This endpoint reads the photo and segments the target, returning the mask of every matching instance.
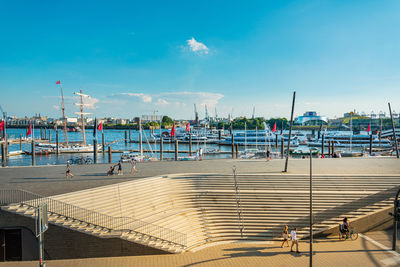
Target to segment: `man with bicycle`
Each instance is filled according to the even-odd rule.
[[[349,224],[348,219],[346,216],[343,220],[343,222],[340,226],[340,231],[344,234],[346,234],[346,238],[349,238],[349,229],[350,225]]]

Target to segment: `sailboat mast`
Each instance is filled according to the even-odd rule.
[[[61,82],[60,85],[61,90],[62,104],[62,112],[63,116],[64,130],[65,135],[66,145],[68,145],[67,128],[65,113],[65,107],[64,103],[63,90]]]
[[[80,108],[81,114],[82,130],[83,139],[83,143],[84,147],[86,145],[85,134],[85,125],[84,121],[83,106],[83,98],[82,91],[80,88],[80,99],[81,103]]]

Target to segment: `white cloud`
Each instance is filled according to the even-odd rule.
[[[158,105],[166,105],[171,104],[169,102],[164,99],[160,98],[159,98],[155,104]]]
[[[219,93],[205,92],[194,92],[185,91],[181,92],[171,92],[163,93],[159,94],[162,95],[167,101],[172,102],[177,102],[185,104],[192,104],[194,103],[199,104],[204,107],[206,105],[210,108],[214,107],[218,104],[219,100],[223,98],[224,96],[225,95]]]
[[[152,97],[150,95],[142,93],[121,93],[121,95],[125,95],[139,97],[141,98],[142,102],[147,103],[153,102],[152,101]]]
[[[95,104],[99,102],[99,99],[90,97],[89,98],[85,98],[84,101],[84,107],[90,109],[96,109]]]
[[[187,40],[187,43],[190,48],[191,51],[196,53],[203,54],[201,53],[208,54],[209,50],[209,49],[206,45],[202,43],[197,41],[192,37],[191,39]]]

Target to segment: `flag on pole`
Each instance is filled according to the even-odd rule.
[[[97,118],[95,118],[94,126],[93,131],[93,137],[96,137],[97,131],[97,126],[98,128],[97,122]]]
[[[371,131],[371,123],[369,123],[367,130],[368,135]]]
[[[172,128],[171,131],[170,135],[171,137],[175,136],[175,123],[174,123]]]
[[[31,120],[29,123],[29,127],[26,134],[27,138],[30,134],[31,136],[31,126],[32,128],[31,124]]]
[[[3,131],[4,129],[5,123],[3,120],[0,124],[0,131]]]
[[[273,127],[272,132],[276,132],[276,122],[275,122]]]
[[[103,129],[103,125],[101,121],[97,128],[98,131],[102,131]]]
[[[189,132],[190,130],[190,125],[189,121],[186,125],[186,132]]]
[[[55,83],[57,84],[61,84],[61,81],[60,80]]]

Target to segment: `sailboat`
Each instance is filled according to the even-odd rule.
[[[69,142],[67,134],[68,130],[66,123],[65,110],[64,99],[63,95],[62,86],[59,82],[61,88],[62,106],[63,119],[64,123],[65,143],[59,146],[59,153],[88,153],[93,152],[93,145],[90,144],[86,145],[85,126],[85,120],[84,115],[91,115],[91,113],[86,113],[82,111],[85,105],[83,99],[86,98],[90,98],[90,96],[82,93],[82,89],[78,92],[74,92],[74,95],[80,96],[80,103],[76,103],[74,104],[80,107],[80,112],[76,112],[74,113],[81,116],[81,122],[82,142]],[[43,152],[48,153],[52,153],[56,152],[56,144],[43,144],[39,143],[37,146],[37,154],[43,154]],[[101,149],[101,145],[99,144],[97,149]]]

